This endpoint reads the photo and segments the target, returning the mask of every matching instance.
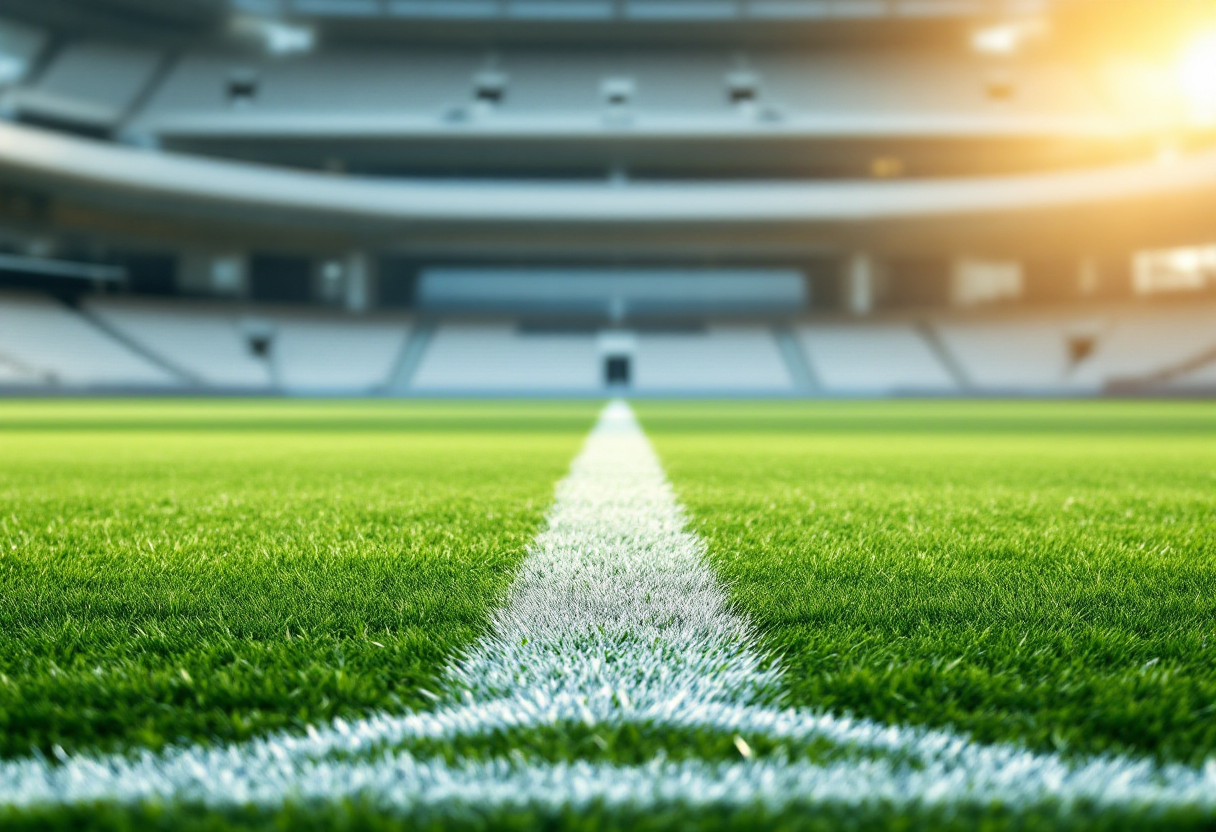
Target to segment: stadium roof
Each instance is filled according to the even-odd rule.
[[[1050,0],[231,0],[233,7],[250,13],[315,17],[368,17],[389,16],[480,19],[510,18],[596,20],[774,19],[778,18],[829,19],[876,19],[892,17],[918,18],[1041,13],[1050,5]]]
[[[802,21],[808,23],[959,20],[1043,16],[1064,9],[1145,6],[1144,0],[173,0],[7,0],[7,11],[52,22],[97,21],[162,24],[198,24],[225,19],[233,13],[280,19],[331,21],[432,20],[474,23],[479,21],[592,23],[599,22],[652,23],[675,22],[779,22]],[[1199,0],[1176,0],[1174,7],[1194,6]]]

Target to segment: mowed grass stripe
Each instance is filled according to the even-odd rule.
[[[956,728],[984,742],[1009,741],[1074,757],[1110,751],[1198,765],[1216,753],[1216,455],[1216,406],[1199,403],[870,402],[854,403],[641,404],[637,409],[736,604],[756,625],[784,668],[788,703],[887,722]]]
[[[310,404],[222,403],[244,421],[265,422],[255,430],[180,428],[211,417],[215,403],[3,402],[0,406],[0,698],[0,755],[157,747],[169,742],[228,741],[375,711],[427,707],[425,694],[452,654],[483,632],[489,605],[499,600],[551,499],[552,490],[595,416],[595,404],[536,408],[542,432],[525,432],[526,408],[466,404],[422,407],[427,413],[454,413],[455,430],[438,430],[410,404],[375,404],[378,430],[362,431],[365,403],[315,405],[326,420],[345,420],[345,430],[276,429],[283,410],[307,424]],[[162,416],[172,430],[97,429],[97,416],[146,423]],[[32,414],[60,413],[50,429],[9,431],[2,424]],[[397,414],[394,431],[381,423]]]

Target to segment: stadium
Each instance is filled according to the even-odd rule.
[[[0,5],[0,826],[6,829],[1212,829],[1216,824],[1216,128],[1216,3],[1193,0],[5,0]]]

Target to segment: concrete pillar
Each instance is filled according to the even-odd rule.
[[[865,315],[872,311],[876,279],[874,258],[868,254],[858,253],[850,256],[846,262],[845,277],[845,304],[849,311],[856,315]]]
[[[348,311],[355,312],[363,312],[368,308],[370,300],[370,269],[366,255],[361,252],[355,252],[348,255],[345,260],[345,305]]]
[[[220,252],[201,250],[187,250],[181,258],[177,279],[177,289],[187,293],[238,297],[248,295],[248,271],[246,255],[236,252]]]

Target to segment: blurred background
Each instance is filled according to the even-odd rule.
[[[732,396],[1044,395],[1203,395],[1216,392],[1216,3],[1200,0],[5,0],[0,7],[0,391],[353,395],[699,395]]]

